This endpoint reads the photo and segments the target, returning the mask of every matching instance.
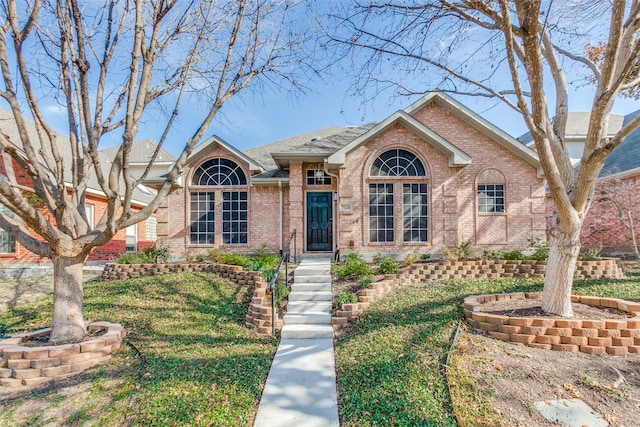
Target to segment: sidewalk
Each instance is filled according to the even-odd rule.
[[[284,319],[281,341],[270,369],[253,427],[339,427],[333,340],[333,331],[330,323],[331,293],[330,259],[310,259],[302,261],[294,273],[294,282],[289,299],[291,307]]]

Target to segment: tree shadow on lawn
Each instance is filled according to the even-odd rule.
[[[347,327],[347,332],[336,344],[341,418],[346,425],[388,425],[392,422],[401,425],[454,425],[451,402],[446,383],[445,365],[448,351],[454,338],[455,327],[462,318],[462,302],[467,295],[513,292],[538,292],[542,290],[542,279],[472,279],[439,281],[407,286],[371,306]],[[640,285],[636,276],[613,280],[575,281],[574,293],[621,296],[637,299],[640,295]]]
[[[50,423],[70,424],[81,415],[102,425],[209,425],[246,426],[255,411],[272,357],[271,351],[259,352],[254,350],[235,354],[203,356],[196,354],[187,359],[149,355],[143,361],[130,349],[124,349],[105,365],[98,366],[72,377],[28,391],[14,393],[11,397],[0,400],[0,419],[12,425],[32,425]],[[227,353],[237,350],[232,346],[227,346]]]
[[[441,281],[407,286],[388,297],[374,304],[351,324],[346,335],[336,344],[338,375],[340,416],[345,425],[436,425],[443,426],[454,425],[451,402],[446,383],[445,365],[448,351],[453,339],[458,322],[462,317],[462,300],[471,293],[518,292],[539,290],[540,284],[515,280]]]

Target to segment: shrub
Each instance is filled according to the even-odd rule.
[[[507,260],[522,260],[526,259],[526,257],[521,251],[515,250],[516,251],[502,252],[498,254],[500,259]]]
[[[467,240],[460,243],[457,247],[452,250],[446,247],[443,248],[443,253],[446,258],[452,261],[457,260],[463,260],[469,258],[471,254],[470,250],[471,240]]]
[[[371,282],[372,284],[373,278],[371,277],[364,277],[357,280],[358,286],[359,289],[363,289],[368,287]]]
[[[378,269],[378,273],[381,274],[395,274],[398,270],[398,263],[389,256],[386,257],[380,261]]]
[[[420,260],[426,261],[427,260],[431,259],[431,254],[429,253],[422,253],[424,254],[420,254]]]
[[[582,259],[586,261],[594,261],[600,258],[602,248],[590,248],[585,251],[582,255]]]
[[[530,238],[529,243],[534,252],[527,258],[534,260],[548,260],[549,256],[549,252],[550,246],[548,241],[543,241],[540,239],[531,240]]]
[[[248,261],[248,257],[234,252],[229,252],[227,253],[222,253],[219,258],[219,262],[223,264],[232,265],[236,265],[244,267]]]
[[[336,305],[338,309],[342,309],[343,305],[345,304],[349,304],[356,303],[357,301],[357,296],[353,293],[349,292],[345,292],[338,295],[336,299]]]
[[[288,296],[289,292],[288,288],[284,285],[280,284],[277,284],[274,286],[273,295],[275,302],[276,307],[281,307],[283,303],[285,298]]]
[[[345,255],[345,263],[341,265],[335,266],[335,273],[338,277],[342,278],[350,276],[354,276],[357,278],[364,277],[368,276],[372,274],[372,270],[362,258],[357,253],[353,252]]]
[[[413,253],[407,255],[402,262],[403,266],[407,266],[411,265],[415,263],[420,259],[420,255],[415,253]]]
[[[261,276],[265,281],[270,282],[274,276],[276,272],[276,269],[274,268],[270,268],[272,269],[266,269],[261,271]]]
[[[118,264],[147,264],[168,261],[169,255],[169,248],[158,248],[155,246],[149,246],[141,251],[134,253],[122,253],[114,262]]]

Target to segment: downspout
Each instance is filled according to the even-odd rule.
[[[283,251],[283,207],[284,209],[283,202],[283,192],[282,181],[278,179],[279,197],[279,207],[280,205],[279,214],[279,247],[280,255],[282,255]]]
[[[336,181],[336,190],[337,198],[335,205],[336,207],[334,215],[335,219],[334,224],[335,237],[334,246],[335,248],[334,257],[337,262],[339,259],[339,251],[340,249],[338,245],[340,229],[339,224],[339,176],[336,174],[330,173],[327,168],[326,158],[324,164],[324,172],[330,176],[334,177]]]

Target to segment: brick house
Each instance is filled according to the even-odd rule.
[[[632,227],[637,240],[640,241],[640,129],[636,129],[607,157],[599,176],[591,206],[583,225],[580,238],[583,249],[602,248],[604,252],[609,254],[626,253],[631,251],[630,244]],[[566,141],[573,164],[578,166],[582,153],[588,125],[589,113],[570,113],[568,117]],[[613,135],[640,113],[640,109],[627,115],[610,115],[607,134]],[[548,196],[547,205],[547,230],[550,226],[554,208],[552,200]],[[526,143],[530,143],[530,134],[519,138]]]
[[[147,246],[155,244],[156,236],[156,219],[154,215],[147,220],[117,232],[111,241],[93,250],[89,257],[89,261],[98,261],[111,260],[126,252],[134,252]],[[0,228],[0,263],[7,266],[14,266],[18,264],[45,263],[49,261],[30,252],[5,231]],[[94,175],[89,180],[89,186],[86,197],[86,212],[87,216],[93,224],[97,224],[106,208],[106,200]],[[133,174],[147,164],[151,154],[157,145],[154,141],[142,140],[133,144],[130,157]],[[20,139],[12,113],[0,108],[0,129],[18,149],[21,149]],[[156,191],[145,186],[140,186],[134,190],[132,206],[133,211],[141,209],[152,199]],[[173,156],[162,149],[154,166],[153,174],[157,175],[165,172],[175,160]],[[100,150],[99,154],[103,168],[107,173],[118,147]],[[64,159],[68,161],[72,158],[67,137],[57,134],[60,143],[58,147]],[[14,161],[14,167],[19,183],[28,187],[33,183],[27,173],[19,168]],[[0,162],[0,175],[5,173],[3,166]],[[33,125],[28,131],[35,132]],[[0,209],[7,209],[1,205]]]
[[[358,252],[370,257],[377,253],[394,255],[399,258],[410,253],[436,253],[469,240],[474,248],[501,250],[527,247],[529,240],[545,236],[545,191],[537,154],[444,93],[434,92],[381,121],[358,127],[331,127],[240,152],[230,144],[214,136],[200,144],[191,155],[181,180],[158,210],[158,243],[169,247],[176,259],[221,247],[243,253],[252,253],[262,247],[277,253],[293,230],[297,231],[299,251],[309,253]]]

